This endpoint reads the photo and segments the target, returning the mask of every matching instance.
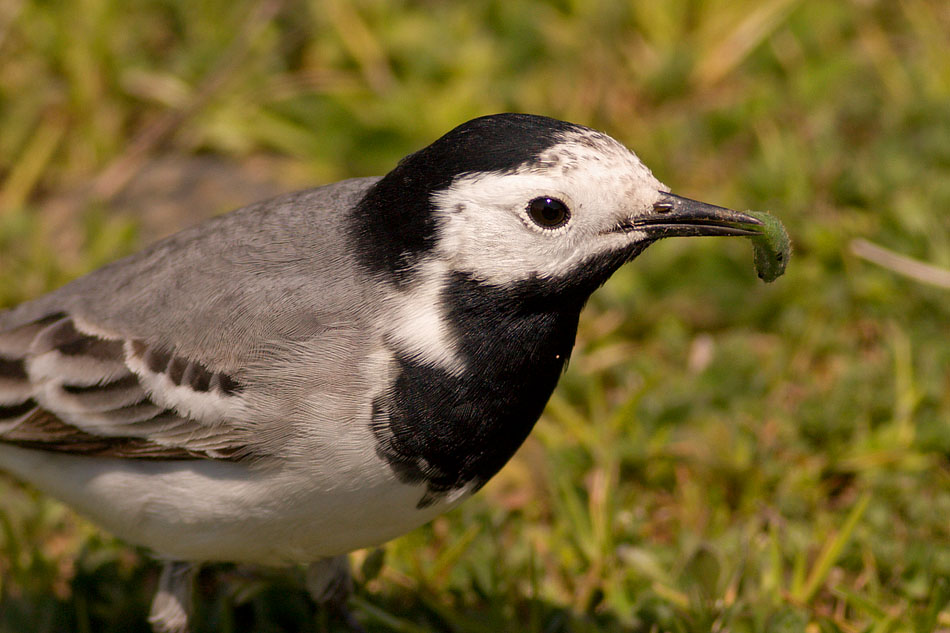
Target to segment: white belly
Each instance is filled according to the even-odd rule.
[[[0,467],[58,498],[125,541],[150,548],[160,556],[179,560],[243,562],[276,565],[298,562],[304,563],[385,542],[426,522],[457,504],[467,493],[421,509],[416,507],[425,490],[424,486],[408,486],[397,481],[386,464],[374,456],[365,458],[359,471],[341,474],[252,468],[242,464],[201,460],[168,462],[83,457],[0,445]]]

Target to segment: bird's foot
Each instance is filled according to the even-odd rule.
[[[148,620],[152,627],[154,633],[188,633],[190,627],[188,623],[191,607],[193,580],[198,568],[196,564],[180,561],[169,561],[164,563],[159,581],[158,590],[153,600]]]
[[[365,630],[348,609],[347,602],[353,591],[353,583],[349,568],[349,558],[345,555],[323,559],[311,564],[308,568],[306,574],[306,587],[311,596],[318,605],[329,610],[340,618],[353,633],[365,633]]]

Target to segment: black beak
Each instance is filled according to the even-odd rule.
[[[682,197],[662,191],[659,200],[654,203],[652,213],[633,219],[624,227],[628,230],[637,230],[646,232],[650,237],[657,239],[676,236],[746,236],[760,234],[762,222],[750,215],[714,205]]]

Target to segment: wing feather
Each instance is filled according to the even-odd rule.
[[[252,454],[232,425],[220,417],[221,407],[204,406],[212,414],[197,418],[189,417],[186,412],[200,407],[190,400],[213,397],[217,402],[234,397],[238,390],[224,386],[237,383],[233,378],[210,371],[200,363],[148,345],[139,340],[126,341],[82,331],[68,314],[58,313],[0,334],[0,437],[0,441],[33,448],[79,454],[146,459],[178,459],[191,458],[234,459]],[[163,388],[171,393],[155,393]]]

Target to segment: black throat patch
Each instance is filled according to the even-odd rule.
[[[592,292],[634,254],[628,252],[610,255],[590,264],[590,274],[582,281],[573,280],[556,281],[533,278],[509,287],[500,288],[481,283],[464,274],[455,273],[443,293],[448,320],[459,342],[458,352],[466,366],[460,376],[407,355],[397,355],[398,371],[394,384],[373,402],[373,431],[377,440],[377,453],[387,461],[403,483],[425,483],[427,492],[419,503],[422,508],[467,485],[477,490],[507,462],[529,434],[553,392],[574,344],[580,310]]]

